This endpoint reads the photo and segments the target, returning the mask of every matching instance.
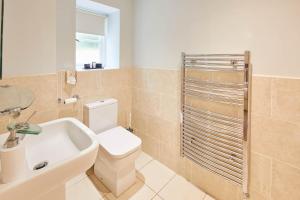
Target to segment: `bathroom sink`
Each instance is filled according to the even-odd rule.
[[[28,167],[27,173],[22,179],[4,184],[0,184],[0,200],[12,200],[24,199],[28,200],[45,199],[64,199],[64,186],[67,181],[76,176],[84,172],[94,164],[98,150],[98,145],[93,132],[79,121],[72,118],[64,118],[41,124],[42,132],[38,135],[27,135],[22,142],[24,143],[26,152],[26,160]],[[2,146],[7,138],[8,134],[0,135],[0,145]]]

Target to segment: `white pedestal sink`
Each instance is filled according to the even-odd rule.
[[[94,137],[94,133],[79,121],[72,118],[64,118],[40,124],[43,130],[39,135],[27,135],[22,142],[24,142],[26,154],[26,161],[29,169],[22,179],[11,182],[6,184],[0,183],[0,199],[3,200],[56,200],[61,200],[65,199],[65,183],[72,178],[84,172],[94,164],[98,150],[98,144]],[[32,170],[36,165],[45,162],[49,163],[44,167],[38,170]],[[8,134],[0,135],[0,145],[2,146],[7,138]]]

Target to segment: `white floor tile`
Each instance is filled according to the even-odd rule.
[[[157,195],[151,200],[164,200],[162,198]]]
[[[146,185],[147,185],[153,190],[156,192],[159,192],[163,187],[165,185],[174,177],[175,173],[171,170],[159,162],[155,160],[152,161],[139,171],[141,173],[137,176],[141,179],[145,181]]]
[[[155,195],[155,194],[149,187],[144,184],[141,180],[137,179],[137,181],[134,185],[121,195],[117,198],[111,193],[109,193],[106,197],[107,200],[151,200]]]
[[[208,195],[205,195],[207,196],[203,199],[206,200],[215,200],[215,199]]]
[[[98,191],[90,180],[87,177],[81,180],[81,181],[66,188],[66,200],[85,200],[83,199],[92,200],[102,200],[104,199],[102,194]]]
[[[163,189],[159,194],[164,200],[203,200],[206,194],[199,189],[195,186],[182,177],[181,176],[177,176],[169,182]]]
[[[153,160],[153,158],[147,154],[143,152],[142,152],[135,162],[135,167],[138,171],[139,170],[142,168],[152,160]]]
[[[83,173],[79,175],[70,180],[66,183],[66,187],[69,187],[77,183],[83,179],[87,177],[88,176],[84,173]]]

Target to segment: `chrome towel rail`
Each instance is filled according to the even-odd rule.
[[[203,167],[237,184],[241,185],[245,197],[248,197],[248,181],[249,159],[249,128],[250,120],[249,113],[250,107],[249,98],[251,90],[251,84],[250,53],[246,52],[243,54],[183,54],[182,57],[182,112],[181,135],[181,154]],[[208,71],[210,73],[221,72],[230,73],[230,76],[238,76],[241,82],[226,82],[226,78],[224,82],[216,82],[212,80],[203,80],[197,74]],[[220,106],[232,106],[232,109],[237,109],[237,113],[243,114],[235,117],[220,113],[214,112],[204,106],[206,101],[220,104]],[[198,106],[195,101],[202,100]],[[193,101],[188,101],[188,99],[193,99]]]

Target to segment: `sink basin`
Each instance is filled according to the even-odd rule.
[[[41,124],[42,132],[38,135],[27,135],[22,142],[24,143],[26,154],[26,161],[29,169],[24,178],[6,184],[0,183],[0,200],[12,200],[24,199],[28,200],[45,199],[64,199],[64,184],[72,178],[84,172],[93,165],[97,155],[98,149],[98,144],[95,138],[94,139],[95,134],[78,120],[71,118],[64,118]],[[8,134],[0,135],[0,145],[2,146],[7,138]]]

